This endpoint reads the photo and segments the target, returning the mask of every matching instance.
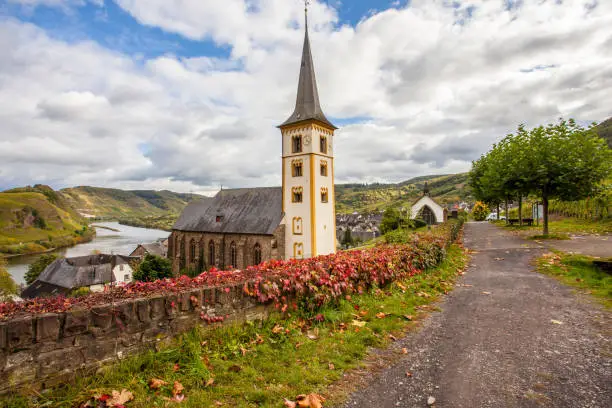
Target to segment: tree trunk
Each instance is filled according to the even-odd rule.
[[[518,212],[519,226],[521,226],[523,225],[522,210],[522,197],[523,196],[519,195],[518,200],[519,200],[518,207]]]
[[[509,221],[508,220],[508,197],[506,197],[505,202],[505,211],[506,223],[507,225]]]
[[[548,221],[548,206],[549,202],[548,201],[548,197],[546,193],[544,193],[542,198],[543,210],[543,232],[544,236],[549,234]]]
[[[500,218],[500,204],[501,203],[497,202],[497,219],[499,222]]]

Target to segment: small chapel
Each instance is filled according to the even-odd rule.
[[[242,269],[272,259],[299,259],[334,253],[336,249],[333,140],[336,127],[326,117],[321,109],[308,31],[308,16],[306,10],[305,32],[295,108],[290,117],[279,126],[282,146],[282,187],[249,188],[221,190],[211,199],[193,202],[187,206],[173,227],[168,243],[168,257],[171,261],[174,273],[191,271],[200,272],[215,267],[221,269]]]
[[[433,225],[445,222],[447,218],[447,209],[436,202],[430,195],[430,191],[427,182],[425,182],[422,196],[414,202],[411,208],[411,218],[414,219],[418,218],[424,220],[429,225]]]

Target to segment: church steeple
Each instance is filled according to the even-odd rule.
[[[293,113],[281,126],[285,126],[300,122],[307,120],[316,120],[330,126],[334,129],[338,129],[325,117],[320,105],[315,73],[308,32],[308,24],[307,7],[305,10],[305,34],[301,64],[295,110]]]

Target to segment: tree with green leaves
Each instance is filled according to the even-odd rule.
[[[141,262],[134,266],[133,278],[139,281],[150,282],[161,279],[173,277],[171,261],[169,259],[154,255],[147,254]]]
[[[4,302],[5,301],[11,300],[13,296],[18,294],[18,287],[6,268],[6,260],[0,254],[0,301]]]
[[[28,270],[24,277],[25,280],[28,285],[32,284],[45,269],[49,265],[57,259],[58,259],[58,255],[54,254],[42,254],[36,261],[29,265]]]
[[[381,232],[384,234],[391,231],[398,229],[400,227],[401,219],[401,214],[397,208],[389,207],[384,211],[380,226]]]
[[[521,204],[522,198],[532,194],[542,199],[544,216],[544,234],[548,235],[548,205],[550,199],[569,200],[579,200],[597,193],[601,181],[610,175],[612,168],[612,152],[601,138],[597,134],[593,126],[586,129],[577,125],[573,120],[566,121],[561,120],[556,124],[537,127],[529,131],[521,124],[516,133],[507,136],[487,153],[474,163],[470,175],[470,184],[476,197],[486,202],[490,202],[501,197],[510,198],[518,198]],[[519,205],[519,219],[522,212]]]

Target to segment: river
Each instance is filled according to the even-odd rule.
[[[102,253],[128,255],[136,248],[138,244],[154,242],[159,239],[168,237],[170,233],[166,231],[153,229],[141,228],[123,225],[116,222],[101,222],[95,224],[119,230],[119,232],[101,228],[96,228],[96,237],[91,241],[86,243],[78,244],[72,247],[64,248],[52,252],[64,257],[71,257],[88,255],[95,251],[99,251]],[[10,258],[8,260],[8,270],[17,284],[25,283],[24,276],[27,271],[29,265],[39,258],[40,254],[26,255]]]

